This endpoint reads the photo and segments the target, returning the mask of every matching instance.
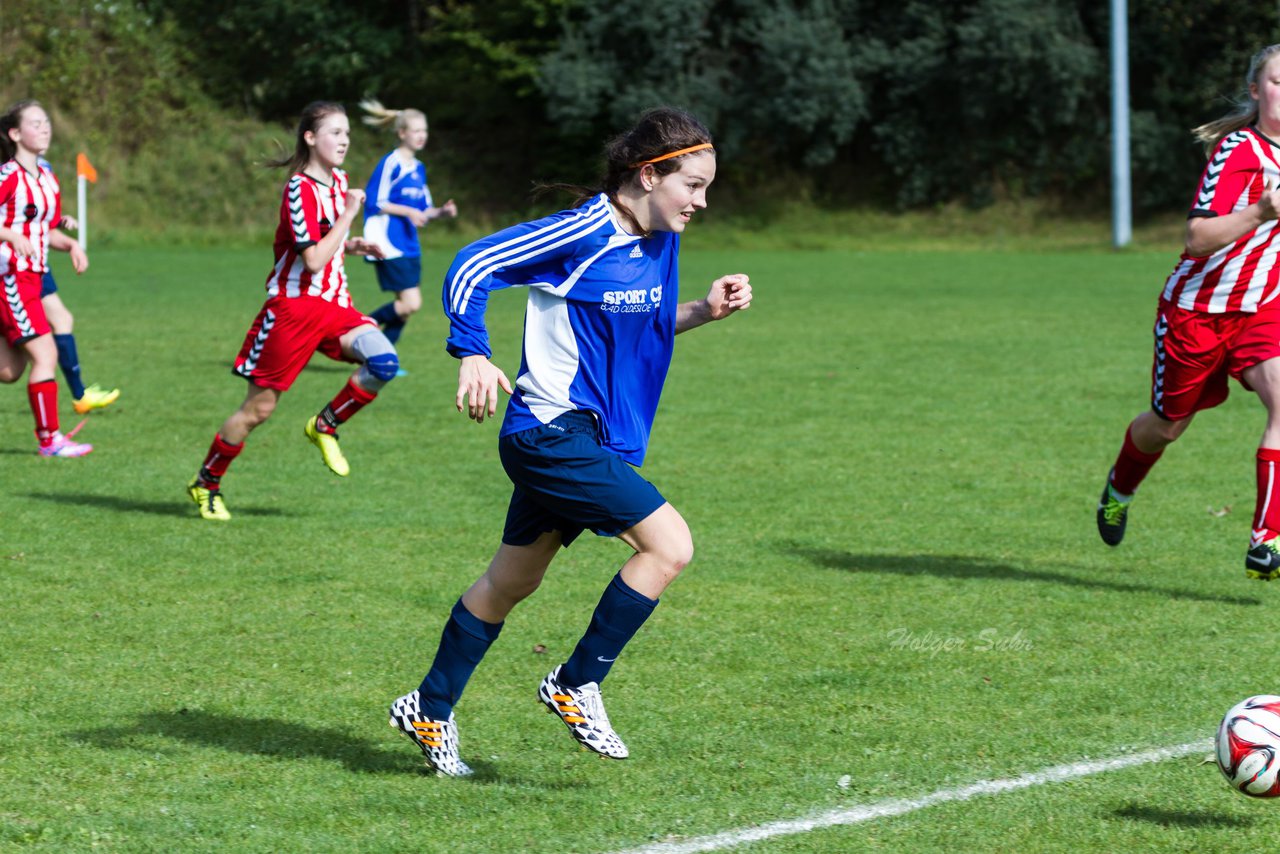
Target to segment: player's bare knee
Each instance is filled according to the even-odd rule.
[[[692,561],[694,553],[693,543],[691,537],[687,536],[679,538],[675,538],[665,543],[655,555],[663,566],[664,573],[670,578],[678,576]]]
[[[1183,434],[1190,423],[1188,419],[1183,419],[1176,421],[1160,421],[1157,432],[1159,437],[1167,444],[1174,442]]]
[[[273,413],[276,406],[276,400],[269,398],[246,403],[241,410],[251,429],[264,423]]]

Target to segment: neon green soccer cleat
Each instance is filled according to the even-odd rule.
[[[231,517],[219,489],[211,489],[203,485],[197,477],[188,486],[188,493],[199,509],[200,514],[203,519],[217,521],[229,521]]]
[[[320,450],[324,463],[334,474],[344,477],[348,475],[350,471],[349,465],[340,448],[336,433],[331,434],[319,430],[317,426],[318,416],[314,416],[308,420],[304,430],[306,437]]]
[[[85,389],[83,396],[75,400],[73,406],[76,413],[85,414],[95,409],[103,408],[114,402],[120,395],[119,389],[103,390],[96,383]]]

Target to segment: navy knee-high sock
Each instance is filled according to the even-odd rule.
[[[590,625],[567,662],[562,666],[559,677],[560,684],[576,687],[592,682],[599,684],[605,677],[627,642],[634,636],[656,607],[659,601],[645,596],[627,585],[618,572],[605,590],[593,614]]]
[[[84,395],[85,387],[81,379],[78,355],[74,334],[54,334],[59,364],[74,399],[78,400]]]
[[[443,720],[448,718],[476,667],[501,631],[503,623],[492,624],[481,620],[468,611],[460,598],[454,606],[442,634],[440,644],[430,670],[420,685],[420,706],[423,713],[432,719]]]
[[[382,326],[384,334],[392,344],[397,343],[405,324],[406,320],[398,315],[393,301],[383,305],[369,315]]]

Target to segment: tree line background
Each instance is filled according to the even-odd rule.
[[[7,0],[0,7],[0,95],[40,98],[55,116],[54,166],[68,168],[77,147],[89,150],[105,176],[99,192],[117,218],[168,225],[262,217],[246,209],[278,194],[278,179],[264,180],[252,167],[292,143],[292,125],[301,106],[316,97],[344,101],[355,120],[359,98],[373,94],[391,107],[413,106],[428,112],[432,135],[426,155],[434,186],[482,211],[523,211],[533,180],[592,181],[602,141],[649,105],[676,104],[701,115],[715,133],[723,171],[718,190],[749,206],[797,199],[821,207],[868,206],[896,210],[960,203],[978,210],[1002,198],[1045,197],[1075,211],[1106,211],[1110,170],[1108,4],[1097,0],[686,0],[674,5],[635,0],[255,0]],[[1187,129],[1226,111],[1241,90],[1249,55],[1274,39],[1280,17],[1275,1],[1129,0],[1134,202],[1138,215],[1186,207],[1204,159]],[[393,137],[360,131],[350,164],[354,176],[392,146]]]

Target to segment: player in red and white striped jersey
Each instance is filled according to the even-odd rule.
[[[1117,546],[1124,536],[1131,498],[1164,449],[1185,431],[1196,412],[1217,406],[1228,397],[1228,376],[1257,393],[1267,410],[1267,424],[1256,457],[1257,495],[1250,547],[1246,556],[1246,575],[1265,581],[1280,576],[1280,378],[1280,168],[1280,45],[1271,45],[1254,56],[1246,80],[1247,92],[1238,109],[1193,131],[1210,153],[1188,219],[1185,248],[1161,295],[1156,316],[1151,409],[1132,420],[1096,510],[1099,533],[1106,544]]]
[[[49,118],[38,102],[28,100],[15,103],[0,118],[0,154],[5,162],[0,167],[0,274],[3,280],[3,298],[0,302],[0,382],[14,383],[22,376],[28,360],[32,366],[28,378],[28,395],[41,455],[53,457],[77,457],[89,453],[93,446],[72,441],[60,432],[56,381],[57,351],[41,300],[41,284],[50,248],[70,252],[77,273],[87,268],[87,258],[75,241],[53,228],[61,219],[60,188],[51,170],[39,161],[53,138]]]
[[[187,489],[204,519],[225,520],[231,518],[220,491],[221,480],[250,432],[270,417],[283,391],[289,388],[315,352],[361,365],[334,399],[305,424],[304,434],[319,448],[326,466],[342,477],[350,471],[338,444],[337,427],[374,399],[383,386],[395,377],[399,366],[395,349],[372,320],[355,309],[349,296],[343,263],[345,251],[381,257],[376,247],[360,238],[348,239],[348,230],[363,206],[363,191],[348,188],[346,173],[340,169],[349,144],[349,121],[341,104],[315,101],[303,110],[294,154],[268,165],[289,167],[291,176],[284,190],[274,248],[276,262],[266,282],[268,298],[249,330],[232,371],[251,383],[242,405],[222,424],[198,473]]]

